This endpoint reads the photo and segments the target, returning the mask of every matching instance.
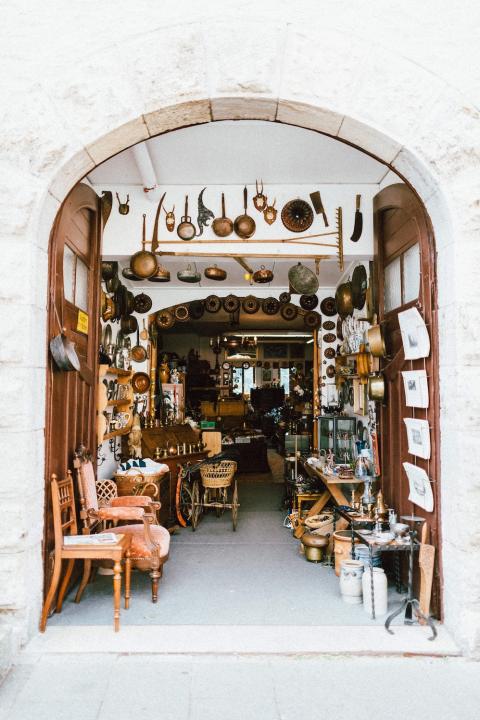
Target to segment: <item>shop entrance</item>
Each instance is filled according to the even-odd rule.
[[[234,624],[248,596],[249,578],[258,575],[264,605],[258,607],[257,622],[287,623],[287,614],[294,612],[296,624],[313,624],[312,601],[319,583],[325,591],[325,615],[334,624],[369,624],[368,616],[341,603],[336,576],[330,567],[315,565],[299,555],[298,537],[292,539],[292,528],[284,527],[295,508],[288,501],[285,480],[293,470],[284,458],[292,453],[296,485],[302,472],[294,457],[299,451],[302,462],[323,448],[336,464],[353,465],[359,449],[379,452],[372,460],[381,471],[376,490],[383,485],[386,502],[401,512],[423,513],[406,502],[405,494],[387,496],[392,482],[406,486],[406,479],[396,467],[405,457],[391,453],[387,439],[404,428],[401,406],[387,417],[381,408],[391,392],[377,402],[367,394],[368,378],[385,370],[388,385],[391,358],[366,357],[367,366],[358,367],[358,354],[373,355],[363,346],[365,330],[375,324],[375,312],[385,319],[384,305],[380,299],[389,265],[398,257],[378,248],[386,239],[383,226],[376,229],[377,244],[374,248],[372,201],[379,193],[382,174],[373,183],[357,180],[346,186],[338,176],[316,189],[311,175],[294,187],[295,178],[284,176],[284,182],[265,186],[267,206],[279,210],[273,226],[268,224],[263,213],[252,204],[252,197],[262,195],[262,184],[248,187],[247,211],[232,200],[236,192],[243,197],[240,181],[228,192],[227,207],[235,207],[232,217],[252,214],[263,236],[229,246],[226,239],[221,246],[212,234],[210,222],[217,215],[208,205],[219,204],[221,180],[210,184],[216,189],[202,193],[201,184],[166,183],[168,197],[161,214],[158,280],[133,278],[129,258],[138,249],[143,214],[147,215],[147,238],[151,233],[162,189],[138,186],[136,192],[116,184],[114,166],[107,163],[88,179],[104,202],[97,201],[97,218],[102,213],[105,229],[102,259],[111,266],[122,290],[104,275],[103,285],[90,278],[91,301],[103,307],[101,364],[120,371],[113,375],[144,373],[144,385],[138,385],[126,410],[114,396],[107,398],[107,406],[98,408],[96,454],[98,479],[116,477],[120,460],[129,458],[128,435],[136,415],[143,416],[143,450],[153,462],[168,464],[175,485],[178,456],[191,455],[190,461],[200,460],[205,449],[175,427],[182,424],[189,409],[196,423],[204,425],[203,444],[210,433],[220,432],[220,449],[227,445],[262,445],[254,439],[265,436],[264,449],[249,454],[240,446],[239,462],[267,461],[250,472],[239,466],[240,522],[235,535],[228,527],[228,514],[205,513],[195,535],[188,527],[173,535],[172,553],[162,586],[172,581],[172,591],[162,607],[162,588],[158,608],[145,605],[139,622],[158,624],[179,623],[178,615],[168,619],[167,604],[178,609],[195,583],[200,583],[199,567],[215,554],[226,564],[221,552],[238,554],[228,565],[230,571],[238,565],[241,553],[248,548],[247,558],[235,586],[236,600],[229,603],[227,595],[218,598],[217,617]],[[194,196],[199,212],[193,223],[198,239],[169,244],[168,212],[175,214],[174,229],[191,221],[184,198]],[[312,217],[308,239],[288,227],[287,204],[300,196]],[[299,261],[320,283],[312,292],[292,292],[289,272]],[[261,413],[255,406],[253,394],[260,405],[282,388],[298,418],[282,416],[283,399]],[[240,311],[249,295],[259,303],[250,325],[225,306],[228,300],[239,303]],[[334,299],[340,286],[351,293],[356,268],[364,298],[349,298],[339,314]],[[333,225],[339,207],[343,208],[343,244],[334,246],[331,238],[322,238],[325,229]],[[118,326],[104,310],[116,300],[125,304],[119,318],[133,317],[135,321],[125,321],[119,342]],[[172,518],[172,485],[159,487],[164,523]],[[344,498],[353,505],[360,502],[360,494],[345,476]],[[275,282],[254,285],[254,276],[263,266],[272,272]],[[216,583],[226,589],[220,573],[203,576],[202,594]],[[200,275],[203,287],[200,295],[195,280],[190,287],[178,276],[182,271]],[[285,574],[292,578],[301,602],[293,602],[289,589],[282,590]],[[278,618],[268,612],[268,586],[275,588],[275,604],[279,609]],[[216,266],[227,271],[225,280],[210,280],[205,271]],[[147,358],[138,363],[132,358],[131,347],[143,344]],[[95,614],[95,588],[93,584],[86,617],[91,625]],[[198,622],[214,623],[213,602],[204,614],[198,614]],[[152,305],[141,313],[131,303],[140,295]],[[269,565],[279,571],[275,581],[260,576]],[[131,212],[115,202],[115,192],[119,191],[119,202],[129,193]],[[424,273],[423,263],[433,263],[433,257],[422,251],[418,274]],[[436,328],[426,319],[433,347],[436,354]],[[99,580],[109,604],[109,577]],[[374,172],[374,159],[364,156],[368,174]],[[98,379],[98,385],[112,382],[109,370]],[[135,578],[135,594],[141,593],[142,575]],[[137,339],[136,324],[140,335],[145,320],[146,340]],[[431,238],[421,233],[418,238],[422,248]],[[80,429],[68,453],[83,439]],[[67,611],[70,618],[82,609],[72,605]],[[265,123],[253,123],[254,132],[263,132]],[[429,375],[433,394],[436,398],[436,378]],[[290,318],[281,316],[284,307],[293,308]],[[391,309],[397,313],[409,305],[402,302]],[[88,340],[98,347],[98,336],[89,333]],[[336,503],[332,501],[321,506],[324,513]],[[252,564],[252,557],[262,558],[262,566]],[[393,576],[396,570],[386,562],[385,569]],[[53,622],[67,618],[66,608]],[[268,558],[268,547],[275,546],[275,554]],[[311,371],[310,388],[303,382]],[[286,435],[296,438],[289,448]],[[283,616],[281,611],[283,592],[286,599]],[[340,421],[351,420],[346,430]],[[238,598],[238,613],[231,612]],[[402,253],[411,246],[400,243]],[[91,325],[96,318],[92,303]],[[314,320],[314,334],[307,325]],[[244,408],[250,401],[254,412]],[[301,301],[313,303],[309,310]],[[334,144],[332,139],[312,134]],[[148,203],[152,191],[155,203]],[[282,294],[292,295],[286,302]],[[183,450],[192,444],[191,453]]]

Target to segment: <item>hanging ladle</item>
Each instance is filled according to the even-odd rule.
[[[233,223],[230,218],[226,217],[225,208],[225,198],[223,192],[221,198],[222,212],[222,216],[218,218],[215,218],[212,224],[212,228],[215,234],[219,237],[226,237],[232,233],[233,229]]]

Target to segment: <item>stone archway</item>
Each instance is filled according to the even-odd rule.
[[[31,115],[18,109],[10,130],[12,203],[21,197],[23,216],[13,213],[3,231],[23,240],[28,249],[30,308],[23,314],[31,329],[19,357],[15,350],[21,332],[11,324],[3,356],[6,363],[17,363],[8,373],[13,408],[16,390],[24,384],[33,389],[43,376],[46,281],[45,263],[50,231],[59,207],[70,189],[93,167],[119,151],[150,136],[191,124],[223,119],[262,119],[295,124],[331,135],[371,153],[401,174],[415,189],[427,208],[436,236],[438,256],[442,462],[443,476],[456,482],[444,482],[444,513],[445,619],[465,648],[474,650],[479,641],[474,631],[479,619],[474,589],[469,589],[475,561],[475,490],[470,484],[469,462],[478,441],[479,390],[475,381],[479,352],[478,336],[470,333],[475,328],[476,310],[469,301],[476,284],[475,242],[478,222],[477,183],[477,140],[478,114],[475,106],[439,77],[396,52],[387,52],[369,37],[359,41],[351,28],[343,33],[328,25],[307,30],[265,18],[263,23],[238,18],[238,31],[246,39],[232,50],[222,22],[193,22],[184,33],[176,26],[125,32],[119,72],[117,49],[109,45],[108,32],[99,42],[99,51],[80,62],[65,65],[52,93],[35,90],[41,111],[33,124]],[[42,444],[43,428],[36,415],[44,400],[39,392],[39,403],[26,404],[4,418],[6,449],[14,440],[12,435],[20,433],[29,460],[20,472],[28,482],[33,517],[24,517],[17,544],[7,543],[7,554],[15,583],[2,601],[15,620],[17,644],[36,628],[41,592],[41,567],[38,540],[41,534]],[[13,252],[4,254],[7,283],[4,293],[10,303],[22,306],[21,283]],[[460,404],[471,425],[461,433],[456,412]],[[118,80],[107,88],[98,68],[114,73]],[[153,76],[152,65],[162,68],[161,76]],[[27,167],[14,161],[19,152]],[[361,80],[362,95],[354,92]],[[36,141],[32,139],[31,126],[35,125]],[[464,382],[456,381],[462,369]]]

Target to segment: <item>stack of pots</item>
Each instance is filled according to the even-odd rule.
[[[340,590],[343,601],[349,604],[362,604],[362,577],[364,573],[364,567],[362,562],[357,560],[348,560],[346,559],[341,562],[340,583]]]

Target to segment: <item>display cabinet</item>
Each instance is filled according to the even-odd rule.
[[[319,431],[318,446],[319,450],[333,451],[336,462],[348,463],[354,460],[354,451],[356,435],[356,418],[343,416],[321,416],[318,425]]]

